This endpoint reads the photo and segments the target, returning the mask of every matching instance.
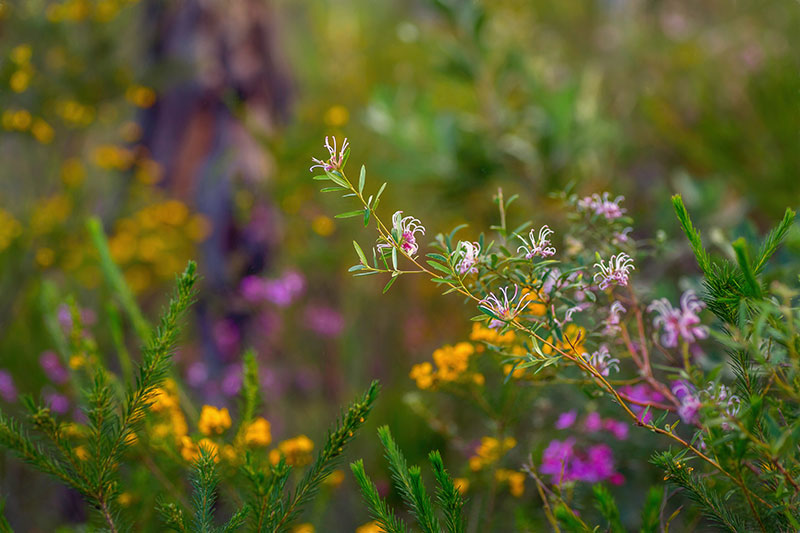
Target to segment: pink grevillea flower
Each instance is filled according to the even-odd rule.
[[[739,397],[732,393],[729,388],[721,384],[717,386],[711,384],[704,391],[712,403],[716,405],[718,409],[728,416],[732,418],[736,416],[740,408],[741,401]],[[730,429],[730,424],[723,422],[721,426],[725,430]]]
[[[413,258],[419,249],[416,239],[416,233],[425,234],[425,229],[419,220],[412,216],[402,217],[402,211],[396,211],[392,217],[392,232],[398,243],[404,252]],[[379,250],[392,249],[392,244],[384,242],[376,245]]]
[[[617,196],[614,200],[610,200],[610,193],[604,192],[602,195],[595,193],[578,201],[578,208],[586,211],[590,211],[597,215],[601,215],[610,221],[620,218],[627,210],[619,206],[619,203],[624,200],[624,196]]]
[[[521,250],[525,252],[525,259],[531,259],[537,256],[545,258],[552,256],[556,253],[556,249],[550,245],[549,236],[555,232],[546,225],[543,225],[539,231],[537,239],[534,229],[530,230],[528,239],[518,236],[525,244],[517,248],[518,253]]]
[[[612,237],[612,244],[617,245],[630,242],[631,240],[629,234],[634,229],[631,227],[626,227],[621,231],[615,232]]]
[[[344,165],[344,160],[349,143],[346,137],[340,149],[337,153],[337,143],[335,137],[331,137],[333,140],[333,145],[331,146],[328,136],[325,137],[325,148],[329,151],[330,157],[326,162],[316,158],[312,158],[312,160],[315,164],[309,168],[311,172],[316,168],[320,168],[327,172],[337,171],[341,171]]]
[[[597,351],[593,352],[588,359],[588,363],[598,371],[603,376],[609,376],[611,369],[618,373],[619,369],[619,359],[611,357],[611,355],[606,344],[602,344]]]
[[[680,403],[678,409],[678,413],[683,422],[688,424],[692,424],[696,422],[698,412],[702,406],[702,403],[698,396],[694,387],[689,383],[683,380],[680,380],[673,383],[671,390]]]
[[[613,335],[621,331],[620,323],[621,319],[620,315],[626,312],[626,310],[622,304],[618,301],[614,301],[610,306],[608,315],[604,322],[605,326],[603,332],[606,335]]]
[[[681,297],[679,309],[673,308],[668,300],[664,298],[654,301],[648,306],[648,311],[658,313],[652,322],[656,328],[663,328],[661,339],[662,344],[666,347],[677,347],[679,338],[690,344],[708,336],[708,330],[700,324],[700,319],[698,314],[705,306],[697,297],[693,291],[687,290]]]
[[[633,259],[625,253],[620,253],[609,258],[607,266],[603,259],[593,265],[601,270],[595,273],[593,278],[598,284],[599,290],[606,290],[610,285],[615,284],[625,287],[628,283],[629,272],[635,268],[633,264]]]
[[[479,242],[460,241],[456,251],[456,252],[460,257],[459,261],[455,265],[458,272],[462,275],[469,273],[477,273],[478,271],[476,265],[479,261],[479,256],[481,249]]]
[[[489,323],[489,328],[499,328],[504,327],[505,323],[516,318],[528,303],[528,295],[520,296],[519,286],[514,286],[515,292],[510,298],[508,294],[509,287],[500,288],[501,298],[492,293],[478,303],[479,306],[492,313],[498,319],[492,319]]]

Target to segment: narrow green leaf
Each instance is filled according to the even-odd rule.
[[[362,210],[358,210],[356,211],[352,211],[335,215],[335,218],[350,218],[362,215]]]
[[[358,188],[359,193],[363,193],[363,191],[365,184],[366,170],[364,165],[361,166]]]

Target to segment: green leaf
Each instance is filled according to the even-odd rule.
[[[352,211],[335,215],[335,218],[350,218],[362,215],[363,214],[362,210],[358,210],[356,211]]]
[[[354,240],[353,243],[354,248],[360,260],[362,265],[368,265],[368,263],[365,255],[359,244]]]
[[[383,289],[382,292],[384,294],[388,291],[398,278],[399,277],[392,277],[386,284]]]
[[[761,298],[761,288],[755,277],[755,274],[750,263],[749,255],[746,241],[742,237],[731,243],[735,253],[738,264],[743,275],[748,289],[747,296]]]
[[[361,167],[359,179],[358,188],[359,193],[363,193],[363,191],[365,184],[366,170],[364,165],[361,166]]]

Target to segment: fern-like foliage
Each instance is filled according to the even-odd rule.
[[[426,533],[439,533],[443,530],[434,509],[434,505],[424,486],[419,466],[408,466],[402,451],[394,440],[388,427],[384,426],[378,429],[379,438],[384,448],[386,458],[389,464],[395,486],[409,510],[414,516],[421,530]],[[463,515],[464,502],[452,479],[445,469],[440,454],[434,450],[429,456],[437,483],[437,503],[445,520],[446,530],[450,533],[463,533],[466,529],[466,521]],[[384,500],[380,497],[374,484],[365,473],[362,461],[356,461],[351,467],[371,516],[386,533],[404,533],[408,531],[408,526],[398,518]]]
[[[242,471],[250,483],[251,489],[248,503],[255,532],[279,533],[287,530],[299,516],[304,506],[310,502],[318,492],[322,482],[332,473],[342,455],[344,449],[363,425],[372,408],[380,389],[378,382],[374,381],[363,395],[351,404],[347,410],[328,433],[325,444],[294,490],[285,496],[285,490],[291,469],[283,460],[266,472],[258,464],[254,457],[248,456]]]

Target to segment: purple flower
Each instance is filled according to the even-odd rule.
[[[612,369],[617,373],[619,370],[619,359],[611,357],[611,355],[606,344],[602,344],[597,351],[593,352],[591,356],[588,359],[588,363],[603,376],[607,377]]]
[[[505,323],[517,317],[528,302],[527,296],[523,296],[518,299],[519,293],[519,287],[514,285],[515,293],[509,298],[508,293],[509,287],[500,288],[502,299],[494,294],[491,294],[479,302],[479,306],[490,312],[498,318],[489,321],[489,327],[497,329],[505,325]]]
[[[588,414],[584,420],[584,429],[588,432],[593,433],[599,431],[603,428],[602,418],[597,412],[593,412]]]
[[[623,394],[629,398],[642,403],[657,402],[662,402],[665,398],[661,393],[644,384],[638,384],[634,386],[626,386],[619,389]],[[646,407],[636,404],[631,404],[630,409],[637,414],[642,413],[638,420],[646,424],[651,420],[653,415],[652,408],[645,413]]]
[[[240,392],[242,385],[242,365],[238,364],[228,365],[221,383],[221,389],[223,393],[228,396],[234,396]]]
[[[607,220],[612,221],[621,217],[626,210],[620,207],[619,203],[624,200],[624,196],[617,196],[614,200],[610,200],[610,193],[604,192],[602,195],[595,193],[578,201],[578,208],[585,211],[591,211],[595,214],[604,216]]]
[[[479,242],[460,241],[455,253],[458,254],[460,258],[456,264],[456,268],[461,275],[478,272],[476,265],[480,259],[479,256],[481,249]]]
[[[254,275],[248,275],[241,280],[239,287],[239,291],[244,299],[250,302],[259,302],[265,300],[267,297],[267,293],[265,281],[259,277]]]
[[[691,344],[708,336],[708,330],[700,324],[699,312],[704,308],[704,304],[700,301],[692,290],[687,290],[681,297],[679,309],[673,308],[669,301],[665,298],[653,301],[647,308],[649,312],[656,312],[657,316],[653,320],[653,326],[664,329],[660,340],[665,347],[677,347],[679,339],[683,339],[686,343]]]
[[[621,318],[619,316],[627,311],[619,301],[614,301],[610,307],[608,315],[604,322],[605,327],[603,331],[604,335],[612,335],[621,331],[620,324]]]
[[[70,403],[68,397],[62,394],[55,392],[51,392],[44,395],[45,400],[52,412],[62,415],[67,413],[70,407]]]
[[[342,333],[344,326],[344,320],[341,314],[333,308],[321,305],[315,305],[307,307],[305,315],[306,323],[310,329],[322,336],[329,337],[335,337]]]
[[[680,380],[673,383],[671,390],[681,404],[678,409],[678,413],[683,422],[689,424],[695,423],[697,419],[697,414],[702,405],[693,386],[684,380]]]
[[[626,227],[621,231],[615,232],[612,237],[612,244],[617,245],[630,242],[631,238],[630,238],[629,234],[634,229],[631,227]]]
[[[539,470],[544,474],[551,475],[555,481],[559,484],[563,481],[570,481],[569,475],[571,470],[570,465],[575,456],[574,448],[575,438],[569,438],[562,442],[557,440],[552,440],[543,453],[541,466]]]
[[[574,409],[560,414],[555,424],[555,428],[560,430],[565,429],[573,425],[577,418],[577,413]]]
[[[603,259],[593,265],[601,270],[594,274],[594,279],[598,284],[599,290],[604,290],[613,284],[624,286],[628,284],[629,271],[635,269],[632,258],[623,252],[616,255],[612,255],[608,261],[608,266]]]
[[[531,229],[527,240],[521,236],[517,236],[525,243],[517,249],[518,253],[522,249],[525,253],[525,258],[528,259],[538,256],[545,258],[552,256],[556,253],[556,249],[550,245],[549,236],[555,232],[546,225],[543,225],[539,231],[537,240],[535,230]]]
[[[16,401],[17,397],[17,390],[12,377],[8,371],[4,370],[0,370],[0,395],[6,402],[11,403]]]
[[[607,419],[603,421],[603,429],[609,432],[615,436],[619,440],[623,440],[627,439],[629,428],[628,424],[624,422],[611,419]]]
[[[208,367],[202,362],[196,361],[189,366],[186,372],[186,379],[188,384],[193,387],[199,387],[205,383],[208,379]]]
[[[213,327],[212,334],[218,348],[224,355],[229,356],[233,354],[237,351],[240,338],[240,332],[238,327],[234,321],[229,319],[224,319],[216,322]]]
[[[392,235],[405,254],[413,258],[419,249],[415,236],[418,232],[424,235],[426,230],[419,220],[412,216],[402,217],[402,211],[396,211],[392,217]],[[376,245],[379,250],[391,249],[393,246],[392,242],[383,242]]]
[[[344,165],[344,161],[349,144],[347,138],[345,138],[340,150],[337,153],[337,143],[335,137],[331,137],[333,140],[333,145],[331,146],[328,136],[325,137],[325,148],[329,151],[330,157],[326,162],[316,158],[312,158],[312,160],[315,164],[309,168],[311,172],[316,168],[321,168],[326,172],[341,171]]]
[[[285,307],[291,304],[295,299],[301,295],[305,287],[305,279],[301,274],[295,271],[289,271],[280,278],[264,281],[263,291],[264,299],[280,307]]]
[[[62,384],[68,381],[69,377],[69,373],[61,363],[59,356],[53,350],[47,350],[40,355],[39,363],[49,380],[56,384]]]

